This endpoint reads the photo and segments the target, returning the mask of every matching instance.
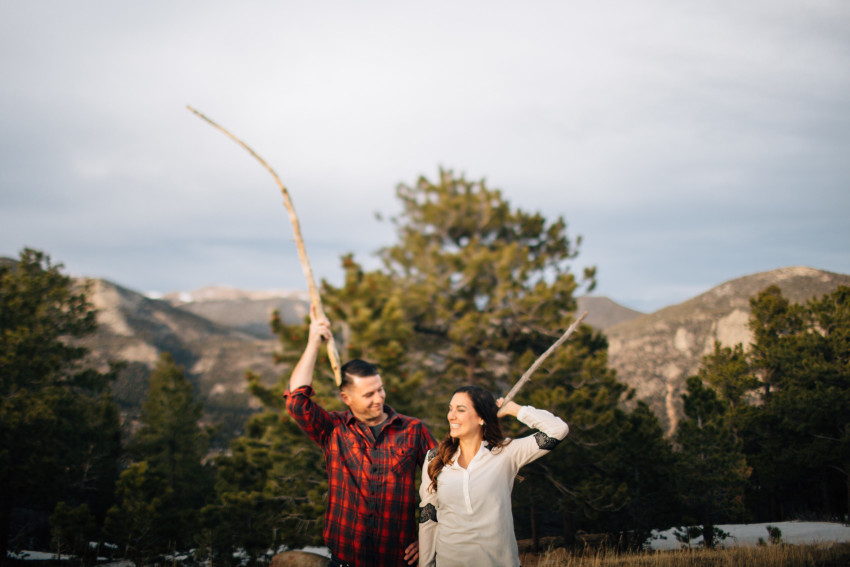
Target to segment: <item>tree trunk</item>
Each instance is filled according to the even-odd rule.
[[[573,514],[569,511],[569,507],[565,505],[565,510],[563,516],[563,533],[565,545],[569,547],[575,545],[575,528]]]
[[[843,516],[845,525],[850,524],[850,462],[845,467],[845,481],[846,497],[845,508]]]
[[[706,549],[714,549],[715,545],[715,527],[713,522],[707,521],[703,525],[703,544]]]
[[[539,536],[537,527],[536,508],[533,495],[530,501],[530,524],[531,528],[532,542],[534,553],[539,553]]]
[[[826,517],[833,517],[837,512],[836,507],[837,503],[830,496],[830,492],[831,484],[829,475],[825,474],[820,478],[820,488],[823,510]]]

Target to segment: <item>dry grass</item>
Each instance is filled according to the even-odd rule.
[[[842,567],[850,565],[850,544],[830,544],[813,545],[779,545],[746,547],[712,550],[695,549],[689,550],[619,554],[613,551],[594,551],[581,554],[572,554],[561,548],[537,555],[533,554],[521,554],[521,563],[523,567]]]

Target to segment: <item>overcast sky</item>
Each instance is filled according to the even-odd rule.
[[[567,220],[569,236],[584,238],[574,271],[597,265],[599,294],[646,313],[685,300],[733,278],[782,267],[802,265],[848,274],[850,265],[850,2],[843,0],[548,2],[154,2],[0,0],[0,255],[16,257],[25,246],[44,250],[70,274],[105,278],[140,292],[167,292],[220,284],[247,289],[306,288],[287,215],[274,180],[249,154],[187,110],[191,104],[243,140],[275,169],[292,194],[316,277],[340,284],[339,256],[350,251],[369,267],[377,267],[372,253],[396,239],[391,225],[374,217],[396,213],[395,185],[437,175],[441,166],[500,189],[513,207]]]

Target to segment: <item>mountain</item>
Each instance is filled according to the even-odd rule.
[[[205,408],[205,421],[222,425],[221,439],[240,433],[246,418],[258,408],[258,402],[247,392],[246,370],[258,374],[266,385],[275,383],[287,369],[274,365],[274,353],[279,344],[267,327],[273,310],[278,310],[286,323],[302,322],[310,304],[306,293],[277,291],[249,292],[227,288],[206,288],[190,293],[176,293],[153,299],[105,280],[92,280],[90,299],[98,310],[99,330],[85,341],[93,360],[105,368],[109,360],[126,361],[113,390],[125,413],[127,423],[132,427],[147,391],[148,380],[160,352],[168,351],[185,370]],[[620,380],[636,391],[635,399],[647,401],[668,433],[673,431],[681,415],[685,379],[697,372],[703,356],[713,351],[714,340],[728,346],[740,343],[748,346],[751,336],[747,327],[750,312],[749,299],[772,284],[778,285],[787,299],[797,303],[831,292],[840,285],[850,285],[850,276],[803,267],[791,267],[755,274],[729,281],[685,302],[646,315],[620,305],[606,297],[585,296],[577,298],[579,312],[588,311],[587,323],[604,332],[609,340],[609,362]]]
[[[277,382],[282,370],[274,365],[274,351],[278,342],[271,338],[259,338],[255,335],[209,319],[160,299],[153,299],[105,280],[91,280],[89,299],[98,311],[98,331],[82,342],[91,350],[91,359],[105,368],[109,360],[126,361],[127,365],[120,373],[113,390],[131,428],[138,414],[138,409],[147,392],[148,380],[161,351],[168,351],[184,369],[205,409],[205,420],[221,425],[223,439],[239,432],[247,416],[259,406],[247,390],[246,371],[250,369],[269,384]]]
[[[279,290],[257,291],[249,291],[220,287],[208,287],[188,293],[173,293],[165,295],[161,298],[173,306],[200,316],[221,325],[240,330],[262,339],[269,339],[273,337],[269,323],[273,312],[277,310],[282,320],[289,324],[303,321],[309,312],[310,299],[308,292]]]
[[[583,322],[599,330],[603,331],[617,324],[631,320],[644,314],[628,308],[617,303],[606,297],[600,296],[582,296],[577,298],[577,312],[580,314],[587,310],[588,314]]]
[[[703,356],[713,352],[715,340],[728,347],[740,343],[748,347],[752,338],[747,325],[750,314],[749,299],[771,285],[778,285],[785,297],[794,303],[802,303],[811,298],[830,293],[841,285],[850,285],[850,276],[803,267],[790,267],[746,276],[727,282],[685,302],[627,320],[604,329],[609,341],[609,363],[617,372],[618,378],[636,391],[636,399],[646,401],[656,413],[668,433],[673,431],[682,413],[682,397],[686,378],[697,373]]]

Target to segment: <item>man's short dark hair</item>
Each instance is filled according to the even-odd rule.
[[[377,366],[373,364],[360,359],[352,359],[343,365],[340,370],[341,378],[340,389],[352,383],[352,377],[359,377],[361,378],[379,375],[379,370]]]

